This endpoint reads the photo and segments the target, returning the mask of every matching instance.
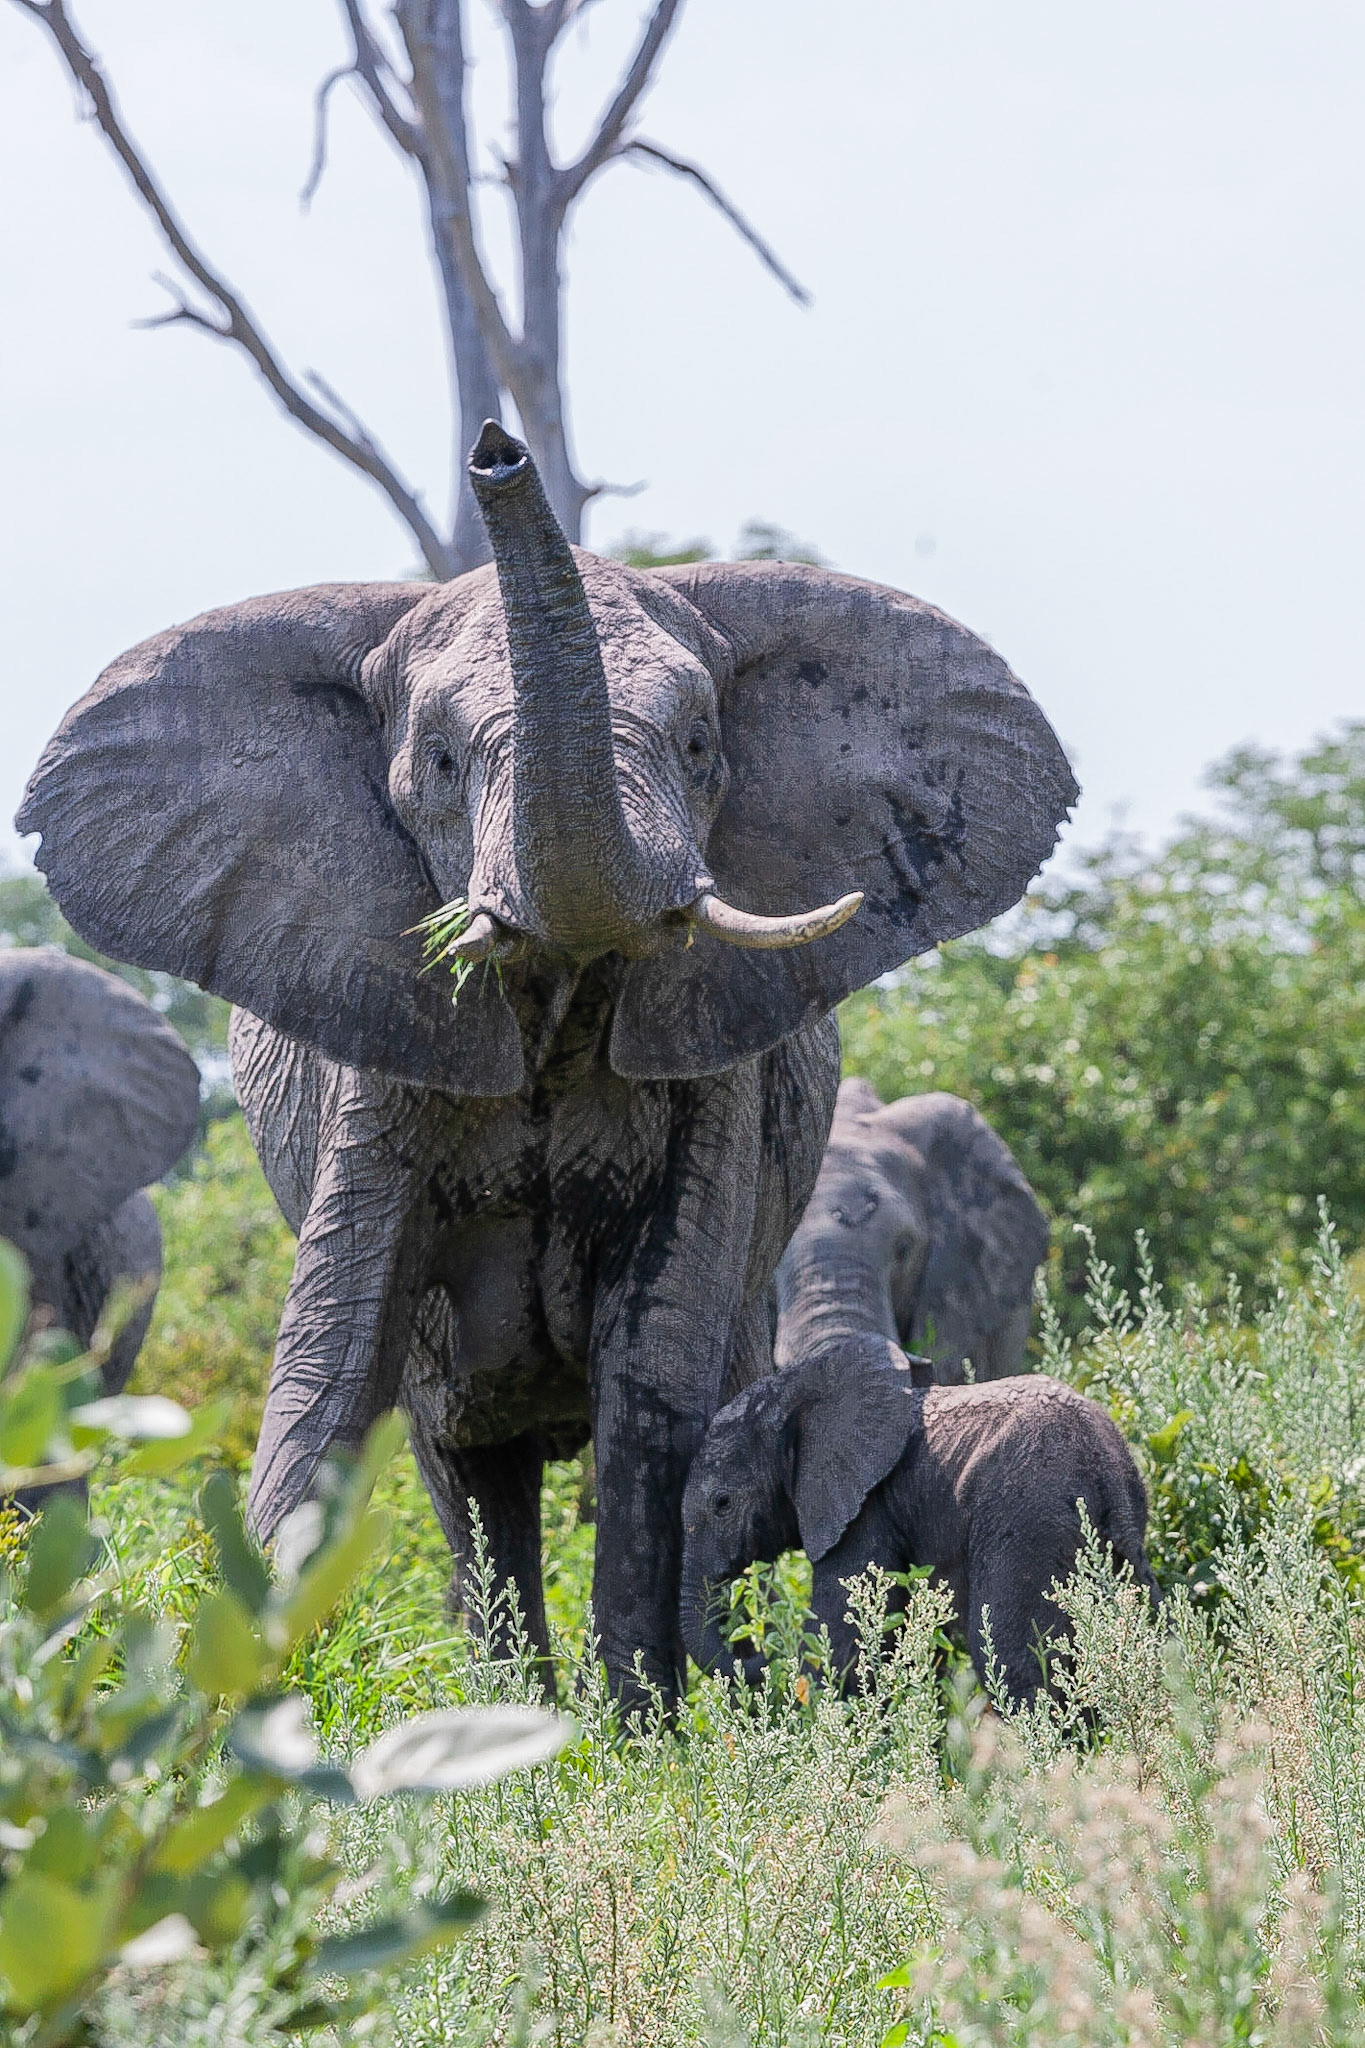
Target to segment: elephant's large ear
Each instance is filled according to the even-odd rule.
[[[875,1486],[888,1476],[904,1454],[912,1430],[922,1414],[923,1398],[915,1389],[908,1360],[889,1340],[868,1334],[792,1369],[797,1379],[794,1401],[795,1459],[792,1493],[804,1550],[814,1563],[839,1541]]]
[[[927,1171],[916,1179],[915,1192],[926,1212],[930,1248],[917,1291],[913,1323],[906,1336],[912,1350],[930,1352],[937,1368],[956,1374],[964,1359],[972,1358],[980,1377],[986,1376],[988,1339],[1022,1310],[1026,1321],[1035,1270],[1047,1253],[1048,1223],[1011,1151],[978,1112],[960,1097],[938,1092],[904,1098],[878,1114],[877,1128],[890,1124],[923,1156]]]
[[[183,1041],[136,991],[102,969],[45,948],[0,951],[0,1233],[17,1243],[37,1272],[46,1270],[139,1189],[159,1178],[174,1164],[193,1137],[199,1109],[199,1072]]]
[[[38,860],[66,916],[92,945],[120,959],[184,976],[342,1061],[465,1093],[500,1094],[516,1090],[523,1070],[519,1035],[494,977],[471,976],[454,1009],[446,974],[420,975],[421,951],[410,930],[438,901],[421,856],[389,803],[387,753],[358,683],[362,660],[428,592],[412,583],[325,587],[265,597],[203,616],[141,645],[112,665],[63,722],[38,764],[16,823],[44,837]]]
[[[930,606],[888,589],[800,564],[695,565],[656,572],[687,597],[734,652],[734,676],[721,690],[722,739],[732,781],[705,853],[720,897],[744,909],[775,915],[807,911],[857,889],[866,895],[861,911],[837,933],[790,951],[742,951],[699,932],[690,949],[636,965],[623,991],[611,1053],[618,1072],[642,1077],[705,1074],[762,1051],[879,975],[943,940],[973,930],[1016,902],[1052,848],[1078,789],[1059,742],[1039,708],[1000,657],[981,640]]]

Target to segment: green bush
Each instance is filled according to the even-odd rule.
[[[561,1723],[530,1704],[492,1713],[438,1712],[389,1728],[350,1763],[321,1760],[305,1698],[281,1688],[286,1669],[385,1539],[386,1519],[369,1505],[374,1482],[403,1434],[394,1421],[378,1425],[358,1458],[325,1466],[312,1499],[281,1529],[271,1570],[244,1530],[234,1482],[221,1471],[204,1482],[198,1510],[217,1566],[176,1631],[135,1600],[102,1565],[102,1546],[79,1487],[109,1443],[140,1445],[123,1456],[131,1474],[162,1475],[206,1448],[207,1429],[165,1398],[101,1398],[91,1384],[103,1337],[89,1356],[61,1341],[20,1349],[28,1302],[22,1260],[0,1242],[0,1497],[58,1482],[30,1527],[7,1518],[0,1598],[0,2005],[13,2048],[54,2048],[97,2041],[94,2013],[109,1979],[226,1957],[254,1978],[269,2027],[292,2034],[357,2018],[381,1996],[381,1974],[459,1937],[481,1916],[483,1900],[462,1886],[410,1900],[355,1927],[320,1936],[311,1923],[335,1896],[345,1870],[311,1829],[311,1811],[469,1785],[554,1754],[565,1740]]]

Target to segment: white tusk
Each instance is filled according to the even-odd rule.
[[[690,923],[723,942],[747,949],[792,949],[833,933],[853,917],[864,901],[864,893],[857,890],[822,908],[794,915],[770,917],[738,910],[711,892],[701,895],[686,914]]]

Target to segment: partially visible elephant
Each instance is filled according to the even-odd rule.
[[[604,1658],[619,1694],[635,1697],[634,1660],[668,1698],[684,1665],[678,1618],[682,1491],[690,1462],[726,1391],[771,1368],[768,1288],[815,1178],[838,1083],[833,1006],[854,987],[1014,903],[1051,847],[1077,789],[1054,733],[1002,659],[963,628],[909,597],[804,565],[706,563],[645,573],[569,548],[523,445],[489,421],[469,461],[495,561],[450,583],[330,586],[247,601],[160,636],[116,662],[68,716],[36,768],[20,817],[67,918],[102,950],[187,976],[240,1006],[232,1037],[236,1085],[268,1176],[300,1239],[252,1475],[251,1517],[264,1539],[305,1495],[329,1444],[354,1445],[380,1411],[406,1405],[417,1456],[463,1573],[476,1504],[501,1584],[512,1578],[542,1650],[539,1489],[546,1452],[593,1433],[598,1476],[595,1605]],[[413,927],[445,905],[452,945],[432,972]]]
[[[1066,1620],[1048,1590],[1071,1573],[1083,1535],[1078,1499],[1096,1531],[1155,1603],[1161,1597],[1144,1553],[1147,1499],[1130,1451],[1106,1410],[1049,1376],[1027,1375],[983,1386],[915,1386],[906,1356],[881,1336],[864,1333],[753,1385],[716,1416],[693,1466],[684,1498],[683,1617],[689,1651],[705,1669],[725,1668],[735,1658],[721,1631],[718,1603],[730,1581],[749,1564],[801,1546],[812,1561],[814,1613],[829,1633],[836,1672],[848,1676],[859,1649],[844,1584],[874,1564],[891,1573],[926,1565],[952,1595],[978,1676],[986,1682],[985,1627],[1006,1689],[1015,1701],[1031,1701],[1044,1677],[1043,1646],[1065,1640]],[[745,1675],[755,1678],[761,1666],[751,1657]]]
[[[776,1364],[783,1367],[862,1331],[876,1331],[932,1364],[925,1376],[941,1382],[961,1382],[968,1359],[979,1382],[1021,1371],[1030,1327],[1033,1277],[1047,1250],[1048,1224],[1011,1152],[973,1106],[942,1091],[909,1096],[884,1106],[866,1080],[848,1078],[840,1087],[833,1125],[815,1190],[778,1270]]]
[[[120,1392],[129,1376],[150,1322],[161,1271],[161,1236],[146,1187],[167,1172],[193,1139],[199,1111],[199,1070],[180,1037],[134,989],[98,967],[48,948],[0,950],[0,1235],[12,1241],[28,1260],[33,1307],[87,1344],[113,1286],[123,1284],[148,1291],[118,1333],[103,1366],[105,1391]]]

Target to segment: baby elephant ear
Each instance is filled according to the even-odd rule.
[[[691,948],[636,967],[625,989],[611,1056],[623,1073],[703,1074],[764,1050],[874,978],[940,942],[977,928],[1016,902],[1049,853],[1078,790],[1061,746],[1041,711],[1001,658],[979,638],[923,602],[889,589],[799,564],[696,564],[657,572],[689,599],[733,651],[734,676],[721,690],[722,740],[732,780],[705,854],[720,898],[745,910],[777,915],[807,912],[859,890],[866,899],[856,915],[833,934],[784,951],[744,951],[698,930]]]
[[[878,1124],[890,1123],[924,1160],[926,1173],[916,1178],[914,1192],[926,1215],[930,1246],[907,1339],[912,1349],[931,1351],[939,1373],[959,1378],[964,1359],[972,1359],[978,1379],[1018,1368],[1027,1333],[1034,1275],[1048,1248],[1048,1223],[1010,1149],[974,1107],[957,1096],[938,1092],[901,1099],[883,1112]],[[1002,1336],[1013,1355],[1002,1361],[994,1353]]]
[[[891,1473],[904,1454],[913,1428],[922,1415],[923,1395],[916,1390],[909,1360],[890,1340],[869,1334],[792,1369],[796,1383],[794,1410],[796,1429],[793,1499],[804,1550],[814,1564],[840,1540],[874,1488]]]
[[[46,948],[0,951],[0,1233],[18,1244],[37,1274],[47,1273],[94,1226],[108,1219],[132,1193],[164,1175],[194,1136],[199,1106],[199,1070],[177,1033],[130,986],[97,967]]]
[[[360,688],[361,662],[430,591],[412,583],[321,587],[260,598],[204,616],[142,644],[115,662],[67,716],[37,765],[16,824],[44,836],[38,859],[67,918],[90,944],[118,959],[184,976],[341,1061],[460,1092],[498,1094],[517,1088],[522,1070],[520,1039],[494,978],[474,975],[454,1009],[446,973],[421,974],[421,945],[410,929],[438,903],[422,858],[389,802],[383,736]]]

